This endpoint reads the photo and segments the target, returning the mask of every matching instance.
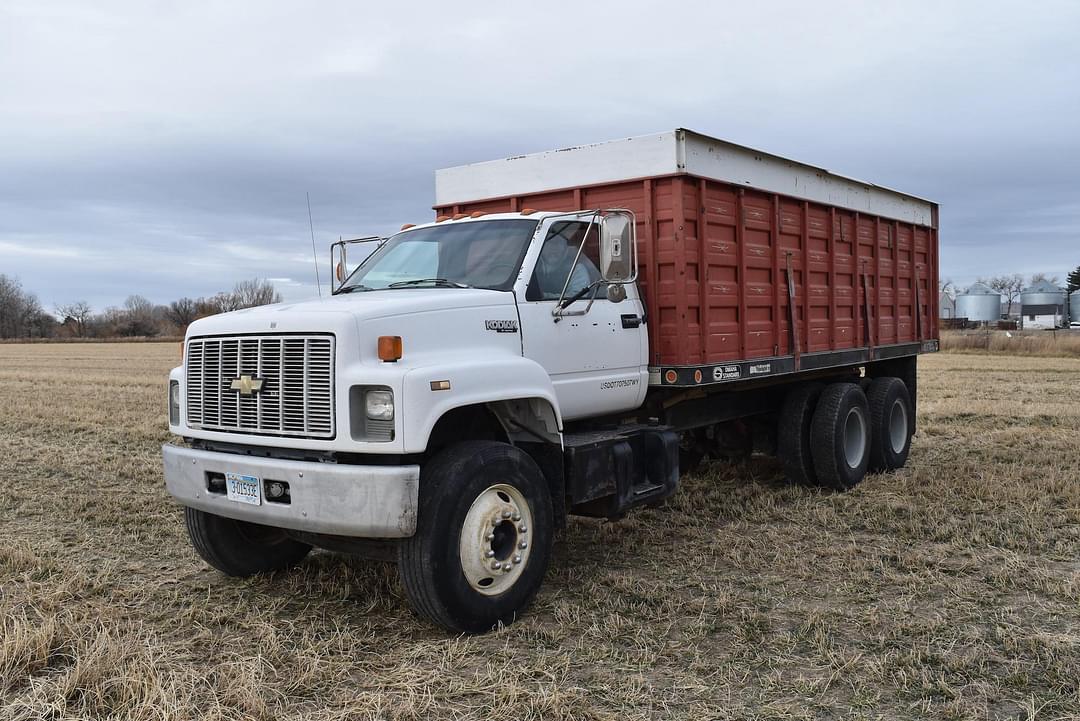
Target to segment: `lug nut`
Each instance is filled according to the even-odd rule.
[[[524,533],[527,531],[527,526],[523,523],[518,526],[518,528],[519,532]]]
[[[523,539],[517,546],[521,549],[526,549],[527,547],[527,542]]]
[[[494,541],[495,537],[493,533],[491,533],[486,536],[486,540],[490,542]]]
[[[512,516],[511,520],[515,522],[521,521],[521,517],[520,513],[514,513]]]
[[[493,558],[495,554],[496,553],[492,550],[488,550],[485,555],[488,558]]]
[[[490,566],[491,570],[496,571],[500,569],[500,563],[497,561],[493,561]]]
[[[514,556],[513,561],[514,564],[520,564],[522,561],[522,557],[520,554]]]
[[[510,519],[512,515],[510,511],[503,511],[502,515],[503,519]]]
[[[504,563],[502,567],[503,571],[507,572],[511,570],[512,567],[510,563]]]

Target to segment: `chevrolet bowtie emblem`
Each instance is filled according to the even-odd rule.
[[[232,390],[237,391],[242,395],[246,396],[250,396],[261,391],[264,383],[263,379],[255,378],[249,375],[241,375],[240,377],[233,380],[230,386]]]

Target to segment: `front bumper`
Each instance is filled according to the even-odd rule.
[[[162,447],[166,489],[183,505],[225,517],[271,526],[315,533],[371,538],[402,538],[415,534],[420,470],[418,465],[382,466],[362,466],[293,461],[198,450],[167,444]],[[231,472],[287,482],[290,488],[291,504],[265,502],[257,507],[228,500],[224,494],[208,491],[207,472]]]

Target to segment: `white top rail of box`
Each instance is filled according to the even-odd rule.
[[[683,129],[436,170],[436,206],[441,206],[650,177],[683,173],[926,226],[936,226],[935,202],[837,174],[827,170]]]

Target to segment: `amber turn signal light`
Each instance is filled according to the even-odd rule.
[[[402,357],[402,338],[399,336],[380,336],[378,339],[378,355],[380,359],[385,362],[394,362],[398,360]]]

